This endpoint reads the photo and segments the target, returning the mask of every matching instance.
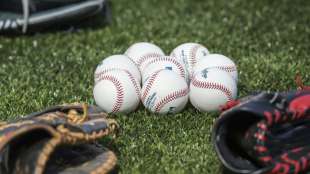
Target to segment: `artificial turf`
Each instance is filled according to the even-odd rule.
[[[84,102],[93,103],[92,95],[94,67],[104,58],[114,54],[122,54],[131,44],[141,41],[148,41],[157,44],[168,54],[175,47],[184,42],[198,42],[206,46],[212,53],[220,53],[232,58],[238,66],[239,76],[239,98],[254,91],[267,90],[285,90],[297,88],[293,79],[296,72],[300,72],[306,82],[310,80],[310,1],[304,0],[281,0],[277,1],[263,0],[255,1],[233,0],[129,0],[114,0],[112,4],[113,19],[111,24],[105,27],[93,29],[85,28],[72,33],[67,31],[40,34],[29,36],[7,37],[0,35],[0,120],[6,120],[45,108],[52,105],[74,102]],[[174,115],[155,115],[141,107],[135,112],[127,115],[119,114],[114,116],[121,126],[121,132],[116,140],[109,147],[116,151],[118,158],[118,172],[123,173],[212,173],[216,174],[221,172],[220,164],[213,149],[210,138],[213,122],[218,117],[218,113],[199,113],[190,104],[184,112]]]

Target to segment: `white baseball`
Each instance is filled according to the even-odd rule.
[[[238,75],[237,68],[235,64],[232,60],[227,57],[223,55],[217,54],[210,54],[204,59],[202,59],[198,61],[194,67],[193,74],[194,72],[194,74],[203,70],[207,68],[217,68],[225,71],[229,73],[237,83],[238,79]]]
[[[119,113],[117,112],[127,113],[133,111],[138,107],[140,98],[140,91],[141,93],[140,87],[133,76],[129,71],[117,69],[115,69],[100,75],[99,79],[93,90],[93,93],[96,104],[104,110],[109,113]]]
[[[173,57],[166,56],[162,56],[162,57],[155,58],[149,61],[148,62],[145,67],[142,71],[141,73],[142,75],[142,83],[143,83],[155,72],[159,70],[165,69],[170,70],[176,73],[186,80],[188,83],[189,79],[189,76],[183,63],[177,59]]]
[[[144,61],[157,57],[163,56],[165,55],[161,48],[157,46],[154,44],[146,42],[139,42],[132,45],[128,48],[124,54],[134,61],[135,63],[141,71],[141,66],[144,62]]]
[[[146,108],[152,112],[164,114],[169,113],[176,113],[181,111],[186,106],[188,99],[188,94],[189,90],[187,85],[184,79],[174,72],[170,70],[159,70],[152,75],[145,83],[142,88],[141,97],[142,102]]]
[[[237,92],[237,86],[234,80],[230,75],[230,74],[225,71],[218,69],[213,68],[209,69],[205,69],[194,75],[190,84],[190,92],[189,97],[192,104],[196,108],[201,111],[215,111],[220,109],[220,106],[224,105],[228,102],[236,98]]]
[[[98,64],[94,74],[95,78],[95,84],[97,80],[98,82],[98,76],[99,78],[100,74],[104,73],[110,69],[123,69],[129,71],[134,77],[139,84],[141,81],[141,76],[140,72],[138,68],[132,60],[128,57],[124,55],[113,55],[108,57],[103,60]]]
[[[197,62],[201,59],[206,57],[209,53],[208,49],[202,45],[197,43],[185,43],[178,46],[171,52],[170,56],[175,57],[180,60],[183,61],[186,67],[189,74],[192,74],[193,68]]]

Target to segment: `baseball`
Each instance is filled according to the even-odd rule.
[[[170,70],[176,73],[183,78],[188,82],[189,80],[189,76],[183,63],[177,59],[173,57],[165,56],[161,56],[163,57],[158,57],[151,60],[147,63],[145,67],[142,71],[141,73],[142,75],[142,81],[143,83],[155,72],[159,70],[165,69]]]
[[[138,68],[135,64],[131,59],[124,55],[114,55],[108,57],[103,60],[98,64],[94,74],[95,78],[95,84],[99,79],[100,75],[112,69],[123,69],[129,71],[134,77],[139,84],[141,81],[141,76],[140,72]]]
[[[203,69],[210,68],[217,68],[225,71],[229,73],[237,83],[238,79],[238,75],[237,68],[235,64],[232,60],[227,57],[223,55],[217,54],[208,54],[205,59],[202,59],[198,61],[194,67],[193,74],[194,72],[194,74],[203,70]]]
[[[120,113],[118,112],[127,113],[134,111],[138,107],[140,98],[140,87],[133,76],[129,71],[117,69],[115,69],[102,74],[98,77],[98,81],[93,90],[93,93],[96,104],[104,110],[109,113]]]
[[[190,92],[189,96],[191,104],[196,108],[201,111],[215,111],[220,109],[220,106],[224,105],[228,102],[236,98],[237,94],[237,86],[234,80],[230,75],[230,74],[225,71],[218,69],[212,68],[210,69],[205,69],[199,72],[194,75],[190,84]]]
[[[175,57],[183,62],[185,65],[189,74],[192,74],[193,68],[197,62],[201,59],[206,57],[209,53],[208,49],[202,45],[197,43],[185,43],[178,46],[171,52],[170,56]]]
[[[146,108],[152,112],[163,114],[170,113],[177,113],[181,111],[186,106],[188,99],[188,94],[189,90],[187,85],[184,79],[174,72],[170,70],[160,70],[154,73],[153,73],[151,77],[147,80],[143,86],[141,93],[141,98],[142,102]]]
[[[141,66],[144,62],[144,61],[157,57],[163,56],[165,55],[161,48],[151,43],[144,42],[140,42],[132,45],[128,48],[124,54],[134,61],[135,63],[141,71]]]

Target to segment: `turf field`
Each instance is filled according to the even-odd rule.
[[[85,102],[92,103],[93,73],[96,64],[106,56],[123,53],[131,43],[142,41],[150,41],[160,46],[167,54],[176,46],[184,42],[198,42],[204,44],[211,52],[220,53],[232,58],[238,65],[240,79],[239,84],[239,98],[253,91],[264,90],[284,90],[296,88],[293,79],[296,72],[301,72],[305,81],[310,82],[310,1],[304,0],[281,0],[277,1],[263,0],[255,1],[233,0],[169,0],[116,0],[112,2],[113,20],[111,24],[105,27],[96,29],[84,29],[72,33],[66,32],[46,33],[33,36],[11,37],[0,37],[0,120],[11,119],[18,115],[23,115],[53,105],[71,102]],[[220,166],[210,140],[212,125],[218,114],[202,113],[197,112],[189,105],[187,109],[180,114],[165,116],[151,114],[142,107],[133,114],[115,116],[122,129],[119,136],[110,148],[116,151],[119,158],[118,170],[122,173],[220,173]]]

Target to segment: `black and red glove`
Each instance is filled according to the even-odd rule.
[[[257,95],[248,98],[240,103],[236,102],[230,108],[223,112],[217,121],[213,130],[213,141],[217,154],[222,162],[227,173],[250,174],[293,174],[304,173],[310,170],[310,90],[304,87],[299,90],[285,93],[273,93],[263,92]]]

